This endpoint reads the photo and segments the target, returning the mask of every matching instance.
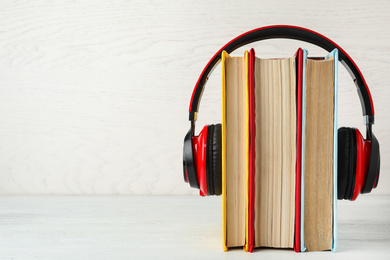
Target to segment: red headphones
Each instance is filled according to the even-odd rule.
[[[222,195],[222,169],[221,151],[222,141],[220,124],[205,126],[198,136],[194,136],[196,116],[205,84],[210,74],[221,59],[222,50],[229,53],[242,46],[257,41],[275,38],[283,38],[299,40],[311,43],[331,52],[336,47],[339,51],[339,60],[349,72],[356,86],[360,99],[366,126],[366,138],[365,140],[357,128],[341,127],[338,131],[338,199],[355,200],[359,193],[368,193],[377,186],[380,172],[380,153],[379,144],[371,129],[374,122],[374,108],[370,92],[361,72],[349,55],[338,45],[326,37],[313,31],[301,27],[281,25],[258,28],[240,35],[221,48],[211,59],[202,72],[193,91],[189,108],[189,119],[191,123],[191,127],[184,139],[183,158],[183,169],[184,179],[192,187],[200,189],[200,196],[215,195]]]

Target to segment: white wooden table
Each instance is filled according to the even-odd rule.
[[[390,259],[390,196],[365,195],[359,197],[356,202],[338,202],[338,231],[338,253],[324,252],[296,253],[291,250],[261,249],[249,254],[239,249],[222,252],[221,197],[205,198],[190,196],[0,196],[0,259],[221,259],[374,259]]]

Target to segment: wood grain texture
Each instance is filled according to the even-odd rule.
[[[296,253],[292,250],[272,249],[257,249],[252,253],[245,252],[241,248],[224,252],[222,248],[221,199],[216,197],[207,199],[190,196],[97,196],[0,196],[0,259],[153,259],[313,259],[317,260],[334,259],[390,259],[390,196],[365,196],[353,203],[346,201],[339,202],[338,249],[336,253],[320,252]]]
[[[196,80],[206,63],[221,46],[236,36],[250,29],[271,24],[292,24],[307,27],[328,36],[346,49],[360,67],[370,87],[375,104],[376,116],[375,133],[381,145],[382,159],[381,180],[375,194],[390,194],[389,158],[390,148],[389,88],[387,76],[390,70],[390,4],[387,0],[377,1],[352,0],[344,1],[241,1],[237,2],[215,1],[187,1],[179,4],[175,1],[55,1],[0,1],[0,194],[197,194],[196,190],[191,189],[182,181],[182,142],[189,125],[187,121],[189,100]],[[339,125],[355,126],[363,130],[360,107],[355,88],[347,73],[340,66]],[[198,129],[204,125],[221,121],[220,98],[220,72],[218,67],[210,79],[204,94],[199,112]],[[307,47],[311,54],[323,56],[324,52],[311,45],[285,40],[274,40],[250,45],[245,48],[255,47],[258,57],[290,57],[298,47]],[[237,53],[244,53],[242,47]]]

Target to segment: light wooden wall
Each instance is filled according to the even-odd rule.
[[[390,128],[389,106],[390,94],[389,82],[390,66],[390,2],[358,0],[341,1],[113,1],[0,1],[0,194],[193,194],[197,193],[182,181],[182,142],[188,127],[188,106],[193,86],[206,63],[219,48],[234,37],[253,28],[275,24],[292,24],[313,29],[331,38],[349,52],[361,69],[370,87],[375,104],[376,118],[374,130],[381,144],[382,160],[381,180],[375,194],[390,194],[389,132]],[[354,126],[364,130],[360,106],[354,85],[345,70],[340,65],[339,100],[339,125]],[[210,79],[203,96],[197,127],[198,132],[204,124],[220,122],[220,66]],[[245,48],[255,47],[258,57],[280,57],[293,55],[298,47],[307,47],[312,55],[325,55],[324,51],[312,45],[289,40],[272,40],[250,45]],[[242,55],[244,47],[233,54]]]

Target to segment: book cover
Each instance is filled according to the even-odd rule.
[[[249,51],[248,72],[248,135],[248,193],[248,209],[247,220],[248,224],[247,233],[247,251],[253,252],[254,244],[254,216],[255,194],[255,180],[254,176],[255,172],[255,130],[256,132],[255,123],[255,105],[254,86],[255,88],[254,80],[255,52],[253,48]]]
[[[296,99],[297,105],[297,134],[296,143],[297,141],[296,149],[296,183],[295,206],[295,211],[294,244],[294,249],[297,253],[301,251],[300,243],[300,239],[301,217],[301,152],[302,130],[302,89],[303,67],[303,52],[301,48],[299,48],[295,55],[296,59],[297,70],[297,95]]]
[[[307,58],[308,51],[304,49],[303,54],[303,76],[302,99],[302,125],[301,192],[301,251],[336,250],[337,240],[337,122],[337,86],[338,52],[336,49],[323,58]],[[332,75],[331,79],[326,75]],[[321,117],[317,116],[321,113]]]

